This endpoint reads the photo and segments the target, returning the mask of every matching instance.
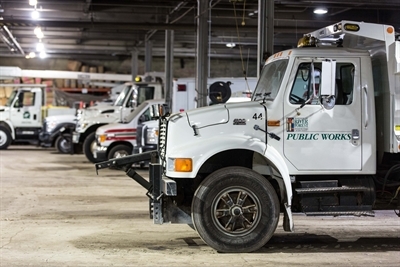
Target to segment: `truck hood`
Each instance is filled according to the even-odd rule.
[[[82,116],[89,117],[94,117],[100,114],[106,114],[111,113],[118,112],[120,107],[111,106],[107,105],[101,105],[97,107],[90,107],[81,111]]]
[[[45,118],[46,122],[56,122],[60,123],[67,122],[76,123],[76,116],[74,115],[52,115],[54,116],[49,116]]]
[[[200,129],[205,127],[228,123],[231,120],[233,120],[231,111],[240,110],[244,108],[249,109],[253,106],[258,107],[261,105],[257,102],[238,102],[236,103],[231,103],[219,104],[212,106],[194,109],[186,112],[188,120],[189,126],[193,128],[194,127]]]

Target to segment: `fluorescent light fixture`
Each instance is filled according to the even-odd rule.
[[[227,42],[226,47],[231,48],[235,47],[237,45],[235,43],[231,42],[232,43],[228,43]]]
[[[34,6],[38,5],[37,4],[37,0],[29,0],[29,5]]]
[[[325,14],[329,11],[325,8],[321,7],[319,8],[315,8],[313,12],[316,14]]]
[[[40,16],[39,12],[35,9],[36,10],[32,11],[31,15],[32,19],[36,20],[36,18],[37,20]]]

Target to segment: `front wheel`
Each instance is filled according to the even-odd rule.
[[[0,150],[7,149],[8,147],[11,143],[11,134],[8,128],[2,125],[0,125]]]
[[[108,159],[118,158],[127,156],[132,154],[132,148],[126,145],[120,144],[122,145],[118,145],[111,149],[109,153],[108,154]]]
[[[95,137],[95,132],[92,132],[86,137],[83,143],[83,151],[86,157],[89,161],[93,163],[97,163],[99,160],[94,157],[94,152],[97,148]]]
[[[277,226],[279,218],[279,201],[274,189],[267,179],[250,169],[242,167],[228,167],[219,170],[209,175],[200,185],[196,191],[194,197],[192,204],[192,220],[196,230],[205,243],[220,252],[252,252],[264,246],[272,236]]]
[[[65,134],[63,134],[58,137],[55,142],[55,146],[57,149],[59,153],[66,154],[71,153],[72,138],[71,134],[67,133]]]

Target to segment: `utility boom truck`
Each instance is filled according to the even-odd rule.
[[[283,212],[283,227],[285,231],[294,231],[293,212],[314,216],[319,215],[337,216],[344,215],[373,216],[376,208],[399,210],[400,164],[400,45],[393,26],[351,21],[342,21],[335,24],[304,35],[299,47],[277,53],[267,59],[251,101],[211,106],[176,114],[161,116],[158,150],[111,161],[96,164],[96,170],[108,167],[119,168],[149,191],[151,217],[156,225],[168,222],[193,224],[200,237],[210,246],[221,252],[249,252],[261,248],[273,235],[278,224],[279,214]],[[131,168],[132,162],[145,158],[153,159],[149,169],[149,182]]]
[[[40,84],[1,84],[1,86],[15,87],[10,96],[5,106],[0,107],[0,149],[7,149],[10,144],[14,142],[26,142],[32,144],[39,144],[39,134],[42,128],[43,120],[48,116],[60,114],[74,114],[77,110],[67,107],[55,107],[49,108],[45,106],[46,97],[45,90],[46,85]]]

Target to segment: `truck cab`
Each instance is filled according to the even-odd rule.
[[[12,92],[4,107],[0,107],[0,149],[5,149],[13,142],[26,142],[37,145],[39,132],[42,126],[42,120],[45,115],[42,111],[42,107],[44,99],[44,94],[43,89],[38,86],[33,86],[31,87],[19,87]]]
[[[75,131],[73,133],[72,137],[73,143],[83,147],[82,148],[85,155],[90,162],[97,162],[93,154],[96,150],[95,135],[96,130],[101,126],[111,123],[115,123],[122,120],[136,109],[136,107],[146,100],[151,99],[160,99],[164,97],[164,91],[163,84],[158,82],[152,82],[148,83],[144,82],[138,82],[134,83],[126,83],[126,87],[120,92],[117,98],[112,106],[102,105],[98,107],[94,106],[87,109],[81,109],[78,111]]]
[[[97,162],[120,157],[131,155],[137,143],[138,134],[137,129],[139,124],[154,120],[158,125],[158,119],[159,115],[158,110],[158,106],[165,103],[165,99],[160,99],[158,100],[147,100],[143,102],[130,114],[121,122],[117,123],[112,123],[99,127],[96,131],[96,148],[94,153],[94,157]]]

